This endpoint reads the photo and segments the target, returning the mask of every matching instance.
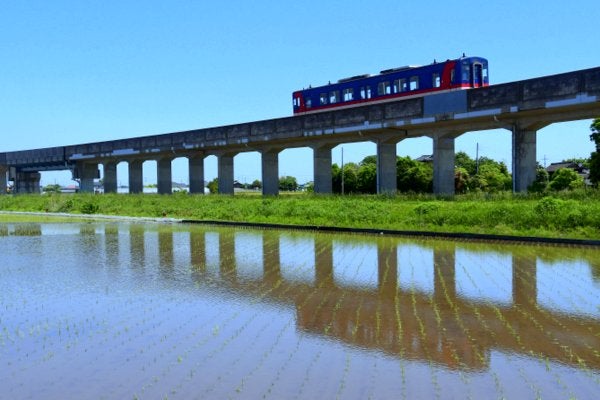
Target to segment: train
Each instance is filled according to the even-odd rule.
[[[467,57],[463,54],[461,58],[448,60],[441,62],[434,61],[431,65],[417,66],[410,65],[397,68],[382,70],[379,74],[373,75],[366,74],[349,77],[327,85],[295,91],[292,95],[294,115],[298,115],[359,106],[367,104],[387,102],[401,99],[418,97],[434,93],[489,86],[489,79],[488,62],[485,58],[471,56]]]

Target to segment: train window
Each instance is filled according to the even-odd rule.
[[[394,92],[396,93],[403,92],[407,91],[407,82],[405,78],[401,78],[394,81]]]
[[[418,90],[419,88],[419,77],[417,76],[412,76],[410,79],[410,90]]]
[[[434,88],[439,88],[441,85],[441,81],[440,74],[438,73],[434,73],[432,83]]]
[[[339,102],[340,97],[339,92],[340,91],[331,91],[329,94],[329,100],[330,104],[333,104]]]
[[[298,106],[298,99],[294,97],[293,100],[293,106],[296,107]]]
[[[352,101],[353,99],[353,89],[351,88],[347,88],[349,89],[344,89],[343,94],[344,98],[342,99],[345,101]]]
[[[380,82],[378,85],[378,95],[384,95],[391,94],[391,86],[389,81],[384,81],[386,82]]]
[[[469,82],[470,80],[470,65],[465,63],[464,65],[463,63],[462,74],[462,81],[465,82]]]
[[[451,83],[454,83],[455,81],[455,70],[453,69],[452,68],[451,73],[450,79]]]
[[[306,108],[311,108],[312,106],[312,100],[311,98],[307,98],[305,104],[306,104]]]
[[[483,69],[483,77],[484,81],[487,81],[488,79],[488,69],[489,68],[485,67]]]
[[[327,98],[327,93],[321,93],[320,96],[320,105],[326,105],[328,97]]]
[[[370,86],[362,86],[360,90],[360,95],[361,99],[370,99],[371,97],[371,91]]]

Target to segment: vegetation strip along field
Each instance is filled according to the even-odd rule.
[[[364,232],[397,232],[418,235],[430,232],[467,238],[471,235],[497,235],[489,239],[501,239],[505,236],[564,239],[600,240],[600,191],[588,189],[568,192],[560,192],[551,197],[538,195],[514,195],[510,193],[461,195],[449,198],[430,195],[376,196],[347,196],[281,195],[277,197],[197,195],[179,194],[170,195],[66,194],[0,196],[0,211],[25,211],[47,213],[65,213],[85,215],[108,215],[153,218],[170,218],[174,220],[267,224],[289,227],[307,226],[311,229],[351,229]]]

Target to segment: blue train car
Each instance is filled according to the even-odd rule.
[[[369,103],[377,103],[421,96],[431,93],[445,92],[455,90],[480,87],[489,85],[488,64],[486,59],[479,57],[467,57],[463,55],[461,58],[442,62],[437,62],[424,66],[408,66],[384,70],[376,75],[361,75],[339,80],[337,83],[297,91],[293,93],[293,108],[294,114],[303,114],[357,106]]]

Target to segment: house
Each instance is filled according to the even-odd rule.
[[[433,155],[423,155],[415,159],[415,161],[427,163],[433,163]]]
[[[590,185],[589,178],[589,169],[585,167],[582,163],[579,163],[571,161],[561,161],[563,162],[552,163],[545,169],[548,173],[550,181],[553,175],[557,170],[566,168],[571,169],[577,172],[583,179],[586,184]]]

